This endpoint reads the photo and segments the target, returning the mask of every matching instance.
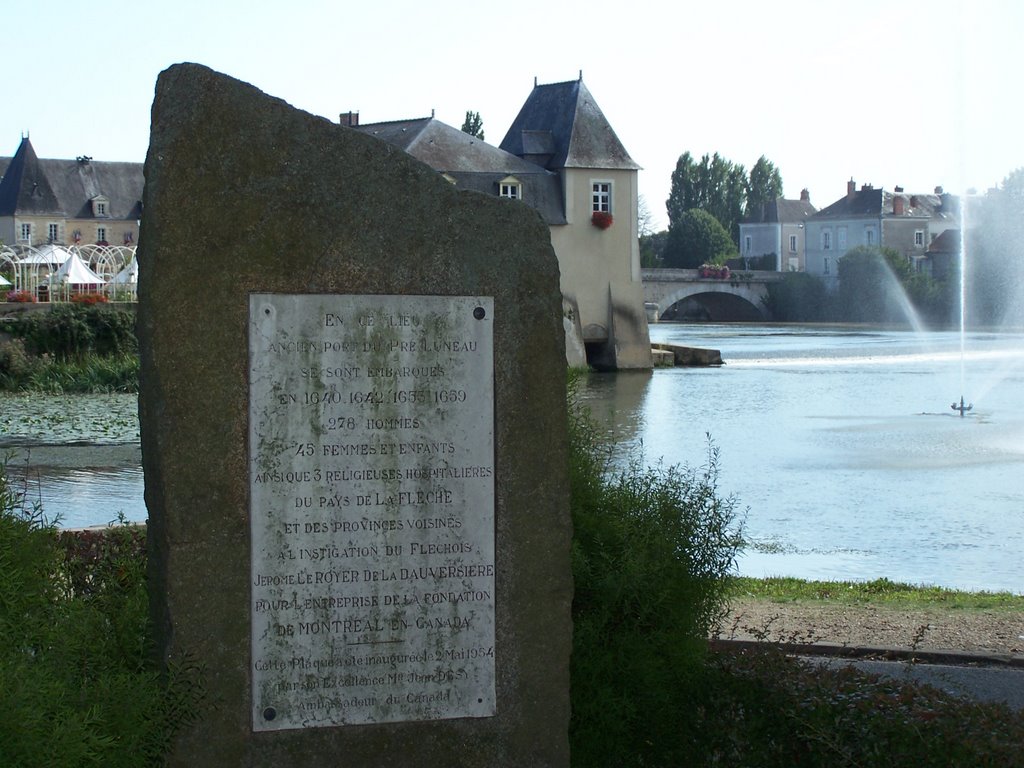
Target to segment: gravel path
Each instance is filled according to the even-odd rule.
[[[819,602],[781,603],[757,600],[735,601],[728,615],[719,623],[718,636],[725,639],[804,643],[832,643],[842,645],[908,649],[927,651],[962,651],[1001,654],[1024,659],[1024,612],[1008,611],[956,611],[932,609],[907,610],[881,605],[848,605]]]

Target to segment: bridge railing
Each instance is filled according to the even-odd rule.
[[[699,269],[649,268],[641,269],[642,282],[679,282],[702,281],[711,283],[716,282],[722,282],[722,278],[714,277],[701,277]],[[781,281],[785,273],[768,271],[738,270],[730,273],[726,281],[737,282],[772,283]]]

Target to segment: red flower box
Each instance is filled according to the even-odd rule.
[[[25,291],[9,291],[6,297],[6,302],[19,303],[36,303],[36,297],[31,292]]]
[[[729,267],[725,265],[702,264],[699,270],[699,276],[703,278],[722,279],[729,279],[731,274]]]
[[[594,226],[602,230],[609,228],[613,222],[613,218],[611,212],[599,211],[595,211],[592,215],[591,222]]]

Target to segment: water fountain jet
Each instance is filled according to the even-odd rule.
[[[961,417],[964,417],[966,412],[972,410],[974,404],[965,404],[964,396],[961,396],[959,404],[955,402],[951,405],[951,408],[956,411],[959,411]]]
[[[960,383],[961,395],[959,406],[955,402],[950,406],[954,410],[958,410],[962,419],[966,411],[971,410],[973,404],[965,406],[964,396],[965,384],[966,313],[966,216],[967,198],[966,194],[961,198],[960,209],[959,286],[959,301]]]

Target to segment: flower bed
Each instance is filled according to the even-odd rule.
[[[16,303],[34,303],[37,301],[35,297],[31,292],[25,291],[11,291],[7,293],[6,300],[7,302]]]
[[[89,305],[93,305],[99,303],[107,303],[109,300],[107,296],[103,294],[94,292],[87,293],[81,293],[75,294],[70,297],[70,301],[73,303]]]

